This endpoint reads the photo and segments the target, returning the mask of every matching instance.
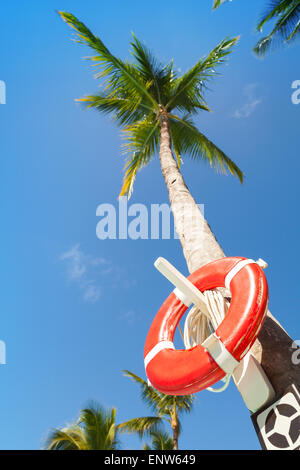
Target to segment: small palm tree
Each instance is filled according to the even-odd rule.
[[[148,385],[146,381],[126,369],[123,374],[129,377],[140,386],[142,399],[150,409],[154,412],[154,416],[150,416],[134,418],[119,425],[120,432],[136,433],[141,437],[148,434],[151,437],[153,445],[169,445],[170,443],[166,437],[166,433],[162,433],[162,427],[164,423],[168,423],[171,427],[172,431],[172,449],[178,450],[178,441],[181,430],[181,424],[178,416],[184,412],[191,412],[195,397],[194,395],[176,396],[165,395],[157,391],[152,387]]]
[[[267,2],[270,4],[269,5],[256,28],[258,32],[261,32],[263,27],[272,20],[275,20],[275,24],[270,33],[259,41],[254,48],[254,52],[259,56],[263,56],[271,49],[276,46],[283,44],[283,43],[288,44],[294,40],[299,38],[300,32],[300,0],[275,0]],[[213,9],[217,8],[228,0],[214,0]]]
[[[151,447],[148,443],[143,445],[143,450],[172,450],[174,449],[174,445],[172,437],[167,433],[165,432],[154,431],[150,431],[149,435],[151,440]]]
[[[107,410],[95,403],[90,403],[86,408],[80,411],[79,419],[76,422],[61,429],[53,429],[50,433],[46,441],[46,450],[114,450],[119,447],[118,432],[118,428],[115,422],[115,418],[116,412],[115,407]]]

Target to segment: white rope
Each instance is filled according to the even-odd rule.
[[[187,316],[184,327],[183,341],[186,349],[188,349],[203,343],[206,338],[216,330],[218,326],[224,319],[229,307],[229,302],[225,299],[220,291],[216,290],[210,290],[203,292],[208,312],[208,314],[202,311],[199,307],[193,306]],[[212,392],[222,392],[228,387],[230,380],[232,374],[227,374],[222,380],[225,384],[220,388],[216,389],[209,387],[206,389]]]
[[[203,292],[205,303],[207,308],[207,312],[195,305],[192,307],[186,318],[184,327],[183,340],[186,349],[189,349],[199,344],[203,343],[205,339],[213,333],[221,323],[225,317],[230,305],[229,301],[225,299],[220,290],[215,289],[213,290],[208,290]],[[228,374],[221,380],[225,383],[223,386],[217,389],[210,387],[206,390],[217,393],[225,391],[229,384],[232,374]],[[260,258],[255,262],[264,270],[268,265],[265,261]]]

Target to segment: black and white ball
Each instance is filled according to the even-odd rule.
[[[264,431],[266,444],[268,448],[286,449],[297,448],[300,444],[300,415],[299,410],[292,405],[287,403],[281,403],[269,411],[266,417]]]

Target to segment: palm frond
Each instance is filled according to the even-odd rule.
[[[290,42],[297,38],[300,33],[300,20],[299,18],[295,27],[287,38],[286,41],[286,42]]]
[[[162,423],[162,419],[157,416],[147,416],[145,417],[134,418],[118,425],[118,430],[123,433],[125,432],[130,433],[137,433],[141,437],[150,433],[150,431],[158,431]]]
[[[116,426],[115,422],[116,410],[113,408],[106,410],[94,402],[90,402],[86,408],[81,411],[78,423],[84,428],[90,449],[98,449],[105,450],[114,449],[117,447],[118,443],[116,432]]]
[[[243,181],[243,173],[233,161],[218,147],[195,127],[192,121],[186,116],[182,118],[175,115],[170,115],[170,126],[173,142],[177,152],[181,155],[185,154],[196,160],[204,160],[210,164],[215,169],[225,174],[227,169],[232,175],[237,176],[242,183]]]
[[[256,30],[261,32],[264,25],[271,20],[276,17],[280,16],[286,12],[295,2],[294,0],[272,0],[274,1],[269,1],[269,4],[267,10],[265,11],[256,27]]]
[[[126,195],[130,198],[132,192],[135,179],[138,170],[147,165],[155,153],[159,144],[159,134],[158,130],[159,126],[159,122],[150,117],[150,118],[142,120],[127,126],[123,131],[123,137],[126,141],[123,145],[123,153],[129,155],[125,168],[125,174],[123,180],[123,185],[121,191],[120,196]]]
[[[169,95],[171,84],[177,75],[173,69],[173,61],[171,61],[165,66],[158,62],[153,55],[143,43],[133,34],[133,41],[131,42],[132,48],[132,53],[137,63],[137,68],[145,83],[152,83],[148,90],[154,97],[156,102],[160,104],[165,104],[166,99]]]
[[[130,98],[116,96],[112,94],[99,93],[95,95],[89,95],[76,100],[76,101],[84,103],[87,108],[93,108],[100,112],[107,114],[112,114],[114,119],[118,122],[119,125],[128,125],[142,119],[147,114],[152,113],[152,108],[140,100],[136,101]]]
[[[72,425],[62,429],[55,429],[51,430],[47,439],[45,448],[48,450],[88,450],[88,445],[84,431],[76,424]]]
[[[213,5],[213,10],[217,9],[218,8],[224,3],[232,0],[214,0]]]
[[[168,395],[164,395],[161,400],[161,407],[166,407],[170,408],[174,407],[175,404],[178,413],[179,412],[186,412],[188,413],[192,411],[192,408],[195,400],[195,396],[193,395],[186,395],[182,396],[180,395],[172,396]]]
[[[127,370],[123,370],[123,374],[131,379],[140,386],[141,396],[142,399],[151,410],[157,413],[159,411],[159,407],[161,399],[163,395],[159,392],[158,392],[143,379],[135,374]]]
[[[174,448],[174,443],[172,438],[168,433],[164,432],[155,431],[150,431],[151,447],[149,445],[145,444],[143,448],[145,450],[173,450]]]
[[[225,62],[226,58],[232,51],[233,47],[238,41],[239,37],[233,38],[226,38],[219,43],[206,57],[199,60],[190,70],[174,81],[172,95],[165,108],[170,111],[178,107],[180,108],[184,107],[184,103],[190,100],[204,106],[206,105],[202,92],[202,84],[211,78],[216,73],[215,69]],[[191,106],[185,108],[187,112],[191,112]]]
[[[148,91],[145,85],[141,79],[135,67],[128,63],[125,63],[120,59],[114,56],[105,45],[100,38],[96,36],[80,21],[73,15],[71,13],[59,11],[58,12],[65,22],[75,30],[77,34],[77,42],[84,44],[96,51],[97,55],[89,58],[100,71],[99,71],[96,78],[105,78],[107,83],[107,87],[112,90],[126,90],[131,97],[135,96],[138,99],[142,98],[155,108],[158,108],[157,103]]]
[[[150,448],[149,444],[145,443],[146,444],[143,444],[142,450],[150,451],[151,450],[151,446]]]
[[[272,19],[277,18],[277,20],[273,28],[269,34],[258,41],[253,50],[259,56],[263,57],[270,49],[275,48],[283,43],[288,43],[297,38],[300,31],[300,0],[278,0],[270,3],[269,9],[266,12],[257,26],[257,31],[262,31],[263,26]]]
[[[82,410],[76,423],[69,425],[62,429],[55,429],[51,431],[46,441],[46,448],[49,450],[113,450],[119,447],[117,427],[115,422],[116,410],[113,408],[106,410],[95,402],[90,402],[87,407]]]
[[[185,396],[177,395],[179,396],[168,395],[158,392],[143,379],[135,374],[127,370],[123,370],[124,375],[132,379],[136,383],[140,386],[143,401],[147,404],[150,408],[161,416],[165,414],[169,415],[170,414],[168,410],[173,409],[175,403],[176,408],[179,413],[184,412],[191,412],[193,404],[195,399],[195,395],[183,395]]]

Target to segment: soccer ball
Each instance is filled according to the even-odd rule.
[[[265,440],[271,444],[270,448],[284,449],[293,448],[299,444],[300,436],[300,413],[295,407],[287,403],[281,403],[270,410],[266,417],[264,433],[265,435]]]

